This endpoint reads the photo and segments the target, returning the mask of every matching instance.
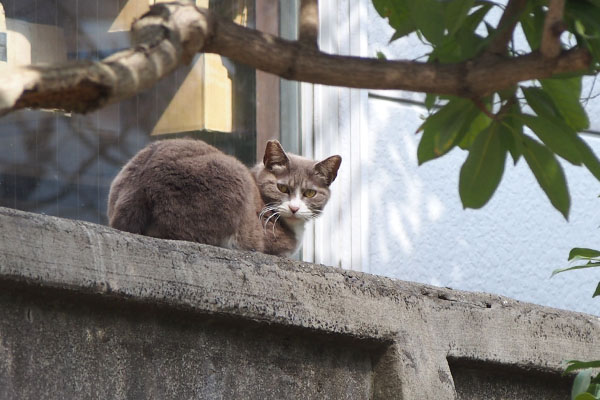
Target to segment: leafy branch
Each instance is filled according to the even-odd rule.
[[[576,263],[577,265],[567,267],[554,270],[551,276],[567,271],[600,267],[600,251],[592,249],[586,248],[573,248],[570,252],[569,256],[568,261],[572,263]],[[600,282],[599,282],[594,293],[593,293],[592,297],[600,296]]]
[[[600,368],[600,360],[592,361],[570,360],[566,362],[567,366],[563,374],[579,371],[575,378],[572,388],[572,400],[600,400],[600,374],[593,375],[592,369],[596,368]],[[577,265],[567,267],[554,270],[551,276],[567,271],[600,267],[600,251],[587,248],[573,248],[569,254],[568,261]],[[595,297],[600,295],[600,281],[595,291],[591,297]]]
[[[463,98],[430,93],[425,101],[431,112],[421,129],[423,133],[418,150],[418,159],[420,164],[442,156],[457,146],[470,152],[460,171],[459,192],[464,208],[481,208],[492,197],[504,173],[506,155],[510,154],[515,164],[523,157],[552,204],[568,219],[570,200],[566,179],[557,155],[574,165],[586,167],[596,178],[600,180],[600,161],[578,134],[589,128],[589,119],[581,103],[582,77],[584,73],[593,74],[598,71],[600,63],[600,0],[570,2],[559,0],[540,1],[509,0],[496,27],[491,26],[485,17],[498,5],[492,2],[472,0],[445,2],[430,0],[415,2],[404,0],[373,0],[378,12],[389,20],[390,24],[396,31],[391,40],[393,41],[412,33],[418,34],[431,49],[427,62],[444,65],[468,62],[477,65],[488,62],[496,65],[530,57],[553,64],[562,56],[569,53],[583,51],[590,57],[587,66],[578,72],[549,77],[538,76],[527,82],[520,80],[489,91],[484,90],[463,94]],[[515,29],[521,25],[531,52],[522,55],[515,52],[511,43]],[[566,30],[576,38],[577,44],[570,46],[561,41],[561,35]],[[489,74],[488,79],[496,82],[494,74]],[[440,104],[434,111],[432,104]]]
[[[581,371],[576,375],[572,388],[571,395],[571,400],[600,400],[600,374],[593,375],[592,368],[600,368],[600,361],[583,362],[576,360],[567,361],[567,367],[564,374],[579,370]]]

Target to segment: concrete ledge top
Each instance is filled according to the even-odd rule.
[[[411,283],[256,253],[244,253],[187,242],[162,240],[124,233],[104,226],[0,208],[0,280],[25,282],[29,284],[171,306],[193,311],[347,336],[396,345],[413,350],[415,357],[436,363],[449,358],[478,360],[530,368],[561,370],[564,359],[600,359],[600,320],[594,316],[543,307],[489,294],[464,292]]]

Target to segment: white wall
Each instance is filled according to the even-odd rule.
[[[416,153],[419,137],[415,132],[425,114],[425,109],[410,102],[422,98],[417,94],[378,91],[369,93],[368,108],[368,154],[362,166],[368,176],[369,231],[368,256],[363,268],[367,272],[402,279],[467,290],[491,292],[535,303],[600,315],[600,300],[590,298],[600,278],[600,270],[576,271],[549,278],[553,269],[566,266],[566,259],[570,249],[577,246],[600,248],[600,198],[600,184],[586,170],[563,163],[569,184],[572,203],[569,223],[565,221],[559,212],[553,208],[522,159],[515,168],[509,158],[500,187],[490,202],[482,210],[463,210],[458,193],[459,171],[467,153],[459,149],[442,158],[417,167]],[[424,53],[417,40],[403,40],[388,46],[392,31],[368,1],[368,39],[370,56],[380,49],[390,58],[413,58]],[[588,109],[595,129],[600,130],[600,108],[598,101]],[[600,136],[587,135],[588,142],[600,155]]]

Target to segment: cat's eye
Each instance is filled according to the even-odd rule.
[[[315,190],[311,189],[306,189],[308,190],[304,190],[303,195],[308,198],[311,198],[315,196],[317,192]]]
[[[287,185],[281,184],[277,184],[277,187],[279,191],[286,194],[290,192],[289,187]]]

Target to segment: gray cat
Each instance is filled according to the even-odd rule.
[[[286,154],[279,143],[274,140],[267,143],[263,161],[250,170],[236,159],[199,140],[174,139],[153,142],[135,155],[124,167],[111,184],[108,205],[109,226],[125,231],[160,238],[193,241],[234,249],[252,250],[278,255],[293,255],[301,244],[305,222],[320,215],[330,196],[329,185],[335,180],[342,158],[336,155],[317,162],[292,154]]]

